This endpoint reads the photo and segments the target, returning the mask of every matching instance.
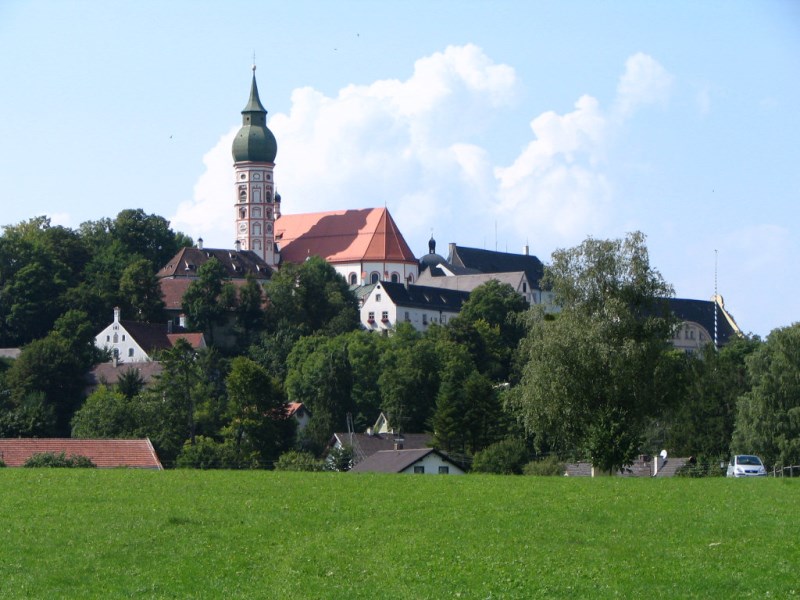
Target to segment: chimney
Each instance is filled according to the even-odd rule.
[[[122,310],[118,307],[114,307],[113,312],[114,318],[114,322],[117,323],[120,321],[121,311]]]
[[[404,438],[400,437],[398,437],[394,439],[394,450],[403,450],[404,446]]]
[[[203,239],[201,236],[197,241],[197,248],[202,250],[203,248]]]
[[[236,252],[240,252],[241,250],[241,242],[237,239],[234,244],[234,248]]]
[[[529,247],[527,243],[526,243],[523,248],[523,253],[526,257],[527,256],[529,255]]]
[[[449,249],[448,262],[452,263],[453,262],[456,251],[457,244],[452,242],[448,244]]]

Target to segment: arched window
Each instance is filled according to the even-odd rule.
[[[399,274],[395,272],[393,272],[391,276],[391,282],[398,283],[399,281]]]
[[[355,272],[353,272],[349,274],[349,281],[350,285],[356,285],[357,283],[357,276]]]
[[[254,239],[253,242],[253,249],[256,250],[261,250],[261,240],[259,239]]]
[[[252,229],[252,235],[255,236],[260,236],[262,232],[261,224],[257,222],[253,224]]]
[[[240,219],[245,219],[247,215],[247,209],[244,207],[240,207],[239,211],[239,215]]]
[[[380,279],[380,274],[377,272],[372,272],[370,276],[370,283],[375,284],[373,283],[378,283]]]

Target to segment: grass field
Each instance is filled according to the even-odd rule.
[[[800,597],[800,479],[735,480],[721,479],[586,479],[478,476],[452,477],[252,472],[2,469],[0,478],[0,598],[104,598],[127,597],[200,598],[689,598]]]

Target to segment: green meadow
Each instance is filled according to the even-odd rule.
[[[783,598],[800,596],[800,479],[587,479],[481,476],[450,477],[325,473],[31,469],[1,469],[0,474],[0,592],[2,598],[468,598]]]

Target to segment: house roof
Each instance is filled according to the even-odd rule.
[[[446,277],[442,276],[437,276],[429,270],[421,273],[417,280],[417,284],[426,286],[471,292],[476,288],[483,284],[493,280],[510,285],[517,291],[525,275],[525,271],[519,271],[500,273],[485,273],[462,275],[458,275]]]
[[[448,460],[443,455],[433,448],[422,448],[418,449],[388,450],[379,451],[366,458],[354,466],[350,472],[370,472],[397,473],[401,472],[432,453],[439,455],[444,460]]]
[[[283,215],[275,222],[276,239],[280,248],[281,261],[299,264],[311,256],[320,256],[331,264],[368,261],[373,262],[395,262],[416,264],[416,259],[387,209],[383,208],[359,209],[289,215]]]
[[[300,402],[291,402],[286,404],[286,416],[289,417],[293,416],[297,414],[302,415],[304,412],[310,415],[311,414],[310,410],[306,407],[304,403]]]
[[[456,244],[451,244],[448,262],[455,267],[460,267],[482,273],[500,273],[520,271],[524,271],[531,286],[536,289],[540,289],[540,281],[543,275],[543,264],[536,256],[525,254],[516,254],[473,248],[457,246]]]
[[[192,247],[186,247],[180,249],[155,276],[159,278],[197,278],[199,268],[212,258],[216,258],[223,266],[226,277],[232,280],[244,280],[248,274],[258,279],[271,279],[272,271],[270,266],[253,251],[241,251],[221,249],[211,249]]]
[[[0,348],[0,357],[5,358],[9,358],[14,359],[18,358],[21,353],[21,348]]]
[[[703,327],[713,339],[714,333],[714,327],[715,305],[717,310],[717,327],[718,341],[720,346],[724,345],[732,338],[742,334],[731,315],[725,310],[723,301],[719,296],[719,304],[713,300],[701,300],[669,298],[668,305],[673,314],[682,321],[688,321],[697,323]]]
[[[49,438],[17,438],[13,439],[0,439],[0,457],[8,467],[21,467],[32,455],[47,452],[86,456],[99,468],[127,467],[132,468],[163,469],[161,464],[149,439],[123,440]]]
[[[379,451],[394,449],[395,439],[403,439],[403,449],[428,449],[433,442],[433,436],[425,433],[388,434],[371,433],[353,433],[352,438],[355,454],[359,457],[367,457]],[[338,441],[343,446],[350,445],[351,433],[335,433],[332,442]]]
[[[147,354],[154,350],[161,350],[170,349],[180,339],[185,339],[193,348],[198,349],[206,346],[202,333],[192,333],[181,331],[169,333],[169,326],[165,323],[146,323],[124,320],[119,323]]]
[[[375,291],[382,289],[396,306],[423,308],[431,310],[441,310],[451,312],[458,312],[469,297],[469,292],[442,288],[382,281],[376,285]]]
[[[173,278],[166,277],[159,280],[159,285],[166,310],[175,311],[182,311],[183,297],[190,284],[196,280],[196,276],[191,278],[187,277]],[[237,289],[247,285],[247,279],[232,279],[226,282],[234,285]]]
[[[129,370],[133,370],[139,373],[145,384],[149,384],[155,378],[162,373],[163,369],[161,363],[157,361],[133,363],[126,363],[118,360],[117,364],[110,362],[98,364],[90,371],[87,378],[90,386],[93,387],[102,383],[108,385],[115,385],[119,380],[121,376]]]

